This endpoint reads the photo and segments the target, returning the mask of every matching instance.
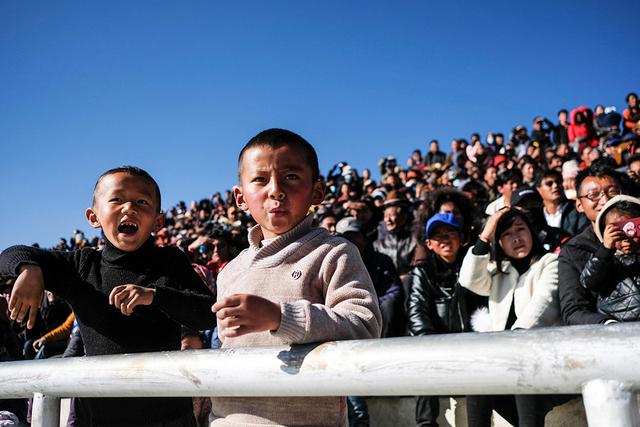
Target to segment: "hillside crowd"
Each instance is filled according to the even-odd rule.
[[[451,140],[448,154],[442,151],[440,141],[431,140],[424,149],[415,149],[406,160],[388,156],[378,162],[379,181],[374,180],[371,169],[358,170],[345,161],[337,162],[322,178],[325,192],[323,201],[311,211],[315,225],[356,245],[375,288],[382,318],[382,337],[417,336],[446,333],[498,331],[581,324],[608,324],[640,320],[640,198],[640,110],[638,95],[629,92],[623,112],[601,105],[559,111],[556,118],[535,117],[529,126],[518,124],[506,134],[495,132]],[[156,247],[178,247],[215,297],[219,273],[249,245],[248,232],[257,224],[248,212],[238,207],[232,190],[188,203],[181,201],[164,212],[166,222],[154,235]],[[0,299],[0,361],[84,356],[82,337],[74,313],[65,300],[47,291],[33,329],[10,319],[5,299]],[[549,410],[572,396],[465,396],[469,426],[486,425],[493,409],[515,425],[542,425]],[[221,347],[215,323],[208,329],[198,330],[183,326],[180,333],[182,350]],[[415,424],[434,427],[440,410],[438,396],[417,397]],[[88,239],[81,230],[75,230],[70,238],[62,238],[52,250],[66,252],[88,247],[103,249],[104,238]],[[27,425],[29,421],[27,404],[21,400],[0,401],[0,426],[3,418]],[[350,426],[369,426],[366,400],[355,395],[347,398]],[[194,397],[194,411],[200,425],[207,425],[210,401]],[[12,283],[3,283],[3,294],[8,297]],[[83,425],[70,419],[68,425]]]

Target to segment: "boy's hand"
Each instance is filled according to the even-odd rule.
[[[221,334],[226,337],[238,337],[249,333],[265,331],[276,331],[280,326],[281,316],[280,305],[264,298],[250,294],[235,294],[227,297],[213,305],[212,310],[220,321],[220,325],[224,327]]]
[[[603,244],[606,248],[610,250],[614,248],[616,243],[623,240],[627,238],[626,234],[616,224],[612,223],[606,226],[603,235]]]
[[[141,305],[149,305],[152,303],[155,296],[155,290],[151,288],[147,288],[131,284],[116,286],[111,292],[109,296],[109,304],[113,305],[120,310],[123,314],[128,316],[132,314],[135,307]]]
[[[44,291],[44,281],[41,268],[35,265],[25,264],[19,268],[19,274],[14,283],[9,302],[8,308],[10,312],[10,319],[22,322],[28,312],[27,329],[31,329],[34,325],[37,317],[38,309],[43,299]]]

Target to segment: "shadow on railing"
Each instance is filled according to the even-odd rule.
[[[338,396],[349,395],[374,396],[501,394],[583,394],[589,426],[640,425],[640,419],[634,393],[640,389],[640,324],[628,324],[563,327],[490,333],[473,333],[336,342],[310,345],[178,352],[146,353],[22,362],[0,363],[0,398],[36,397],[34,404],[34,426],[58,425],[59,397],[176,396]]]

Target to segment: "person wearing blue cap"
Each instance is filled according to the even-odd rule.
[[[470,314],[480,307],[487,305],[487,299],[461,287],[457,279],[464,253],[462,227],[453,213],[437,213],[427,220],[425,227],[426,235],[425,246],[430,250],[425,259],[412,270],[410,277],[410,292],[408,304],[408,328],[411,336],[420,336],[436,334],[466,332],[471,331]],[[436,420],[439,413],[439,396],[419,396],[416,405],[416,426],[438,426]]]

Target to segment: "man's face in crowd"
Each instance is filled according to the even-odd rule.
[[[583,212],[592,223],[594,223],[598,214],[604,205],[614,196],[621,193],[620,185],[613,177],[607,176],[601,177],[588,177],[583,180],[577,192],[576,209],[579,212]]]
[[[408,217],[407,216],[406,209],[398,206],[390,206],[386,208],[385,207],[383,220],[386,226],[388,231],[393,232],[404,226],[407,222]]]
[[[328,216],[323,218],[321,222],[319,223],[319,227],[326,229],[330,234],[335,235],[336,233],[336,224],[337,222],[335,217],[331,216]]]
[[[635,160],[637,161],[634,161],[630,164],[629,165],[628,169],[630,177],[636,179],[640,178],[640,160]]]
[[[515,191],[519,185],[518,181],[510,180],[503,185],[498,187],[498,191],[503,195],[506,200],[509,200],[513,191]]]
[[[532,182],[535,177],[535,169],[532,163],[527,163],[523,165],[522,170],[522,174],[525,181]]]
[[[437,152],[439,150],[439,146],[437,142],[432,142],[430,145],[430,151],[433,153]]]
[[[558,118],[561,124],[562,123],[566,123],[568,118],[567,113],[563,111],[558,114]]]
[[[537,187],[537,190],[544,202],[557,203],[563,201],[564,197],[564,192],[563,188],[562,183],[557,177],[553,176],[547,176],[542,179],[539,187]]]
[[[492,188],[495,183],[495,182],[497,174],[497,169],[494,167],[490,167],[485,171],[484,178],[485,182]]]

